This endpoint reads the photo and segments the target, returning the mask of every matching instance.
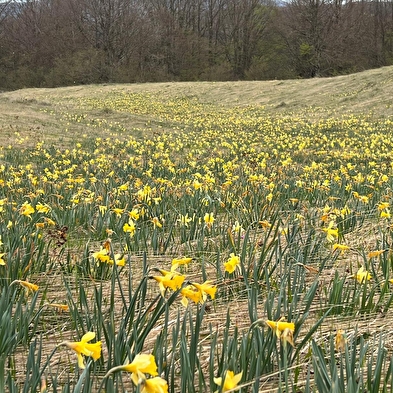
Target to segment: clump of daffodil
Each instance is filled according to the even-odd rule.
[[[125,259],[123,255],[118,253],[114,255],[114,260],[111,258],[110,253],[107,248],[103,247],[101,247],[99,251],[93,253],[93,257],[97,262],[97,264],[102,263],[107,263],[111,265],[115,264],[118,266],[124,266],[125,264]]]
[[[229,258],[224,264],[225,271],[231,274],[238,268],[240,267],[240,257],[236,255],[233,253],[231,253]]]
[[[182,225],[186,227],[188,227],[189,222],[193,221],[193,218],[189,217],[188,218],[188,213],[185,215],[180,215],[180,218],[176,221],[178,222]]]
[[[130,363],[115,367],[109,370],[105,376],[105,378],[114,372],[121,371],[130,372],[132,381],[136,386],[140,386],[141,393],[168,393],[168,384],[163,378],[156,376],[158,375],[156,362],[153,355],[145,354],[137,354],[131,363]],[[153,378],[148,378],[149,375]]]
[[[237,387],[242,377],[242,372],[236,374],[232,371],[231,370],[227,370],[224,374],[224,378],[220,377],[214,378],[214,382],[216,385],[221,386],[221,392],[226,392],[231,390]],[[214,392],[217,393],[218,391]]]
[[[84,369],[85,367],[84,360],[82,355],[86,356],[91,357],[95,360],[99,359],[101,355],[102,343],[100,341],[93,343],[88,343],[95,338],[95,332],[87,332],[82,338],[80,342],[75,342],[65,341],[59,344],[58,347],[64,345],[76,352],[78,360],[78,364],[79,368]]]

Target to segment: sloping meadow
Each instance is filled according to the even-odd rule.
[[[43,140],[25,144],[22,138],[1,150],[0,183],[0,287],[0,391],[19,392],[183,392],[264,391],[375,392],[391,390],[393,376],[391,314],[393,295],[393,262],[392,243],[393,123],[388,119],[363,115],[323,116],[311,107],[301,111],[274,113],[256,105],[229,108],[185,95],[166,97],[147,92],[113,91],[88,97],[75,97],[73,111],[57,105],[51,115],[59,122],[59,141],[67,136],[68,128],[75,124],[84,132],[64,145]]]

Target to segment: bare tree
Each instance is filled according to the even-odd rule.
[[[222,43],[226,49],[226,56],[231,66],[234,78],[244,79],[246,72],[250,67],[254,56],[258,41],[262,38],[262,34],[266,27],[269,16],[267,10],[266,3],[262,4],[260,0],[228,0],[225,5],[223,18],[224,20],[222,32]]]
[[[143,37],[138,37],[142,9],[138,1],[126,0],[68,0],[73,11],[74,19],[77,24],[80,31],[92,47],[102,52],[105,58],[106,71],[106,78],[109,80],[113,79],[113,72],[121,64],[126,61],[133,49],[133,44]]]

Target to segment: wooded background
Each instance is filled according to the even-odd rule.
[[[205,81],[302,78],[343,74],[393,64],[393,1],[290,0],[280,3],[270,0],[30,0],[0,2],[0,90],[27,87],[52,87],[66,85],[111,82],[182,81],[207,80]]]

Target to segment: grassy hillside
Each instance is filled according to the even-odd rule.
[[[57,89],[29,89],[0,94],[0,376],[0,392],[41,391],[84,392],[198,393],[227,391],[231,386],[242,392],[368,392],[391,391],[393,384],[393,331],[389,328],[393,297],[393,129],[391,104],[393,67],[335,78],[292,81],[79,86]]]
[[[320,78],[305,80],[238,82],[204,82],[77,86],[52,89],[26,89],[0,94],[0,143],[5,144],[12,142],[29,144],[41,140],[47,140],[56,145],[64,144],[83,134],[89,134],[90,121],[95,121],[94,134],[104,137],[108,134],[108,124],[113,123],[123,127],[122,133],[146,134],[150,131],[171,126],[156,113],[148,110],[144,113],[136,112],[131,108],[110,107],[110,104],[95,105],[89,102],[92,98],[103,101],[127,94],[149,95],[162,105],[172,105],[173,100],[179,99],[196,101],[202,105],[201,110],[226,111],[233,107],[256,106],[262,115],[303,117],[310,120],[333,117],[337,118],[347,114],[371,114],[377,118],[393,116],[392,98],[393,94],[393,66],[359,73],[331,78]],[[102,124],[96,119],[105,119],[106,123]],[[114,126],[109,132],[117,134]]]

